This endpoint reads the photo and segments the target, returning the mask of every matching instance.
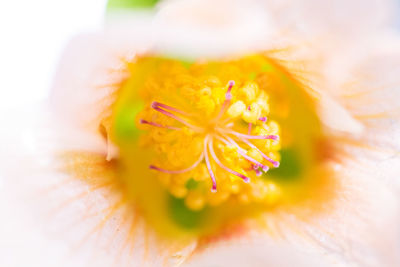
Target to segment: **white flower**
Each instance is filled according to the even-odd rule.
[[[178,266],[327,266],[396,266],[400,264],[399,198],[400,148],[399,114],[400,80],[396,72],[400,64],[400,39],[390,28],[389,21],[392,3],[388,1],[336,1],[330,4],[312,0],[293,3],[286,1],[212,1],[187,0],[164,2],[156,14],[128,15],[122,19],[110,19],[104,31],[80,36],[71,41],[62,58],[50,99],[50,107],[40,110],[41,124],[28,125],[27,119],[17,131],[23,131],[26,142],[18,149],[6,152],[6,159],[9,190],[16,193],[10,204],[21,210],[48,214],[43,222],[47,231],[39,239],[55,236],[61,241],[41,241],[50,246],[54,244],[78,247],[63,264],[67,266],[77,263],[83,266]],[[309,175],[325,184],[301,185],[305,196],[261,213],[256,218],[227,221],[227,228],[210,233],[192,233],[174,238],[162,238],[152,226],[161,224],[148,221],[156,220],[148,214],[152,208],[137,209],[134,202],[117,197],[132,188],[125,184],[117,184],[112,178],[115,174],[114,163],[123,157],[127,149],[113,139],[110,123],[106,121],[115,110],[108,108],[120,98],[120,81],[128,78],[124,61],[133,62],[143,55],[158,54],[194,60],[229,59],[267,51],[276,51],[269,54],[302,85],[302,94],[287,103],[292,106],[306,101],[303,95],[310,96],[321,124],[321,131],[328,144],[321,144],[324,160],[309,159]],[[80,151],[79,157],[59,156],[58,152]],[[301,123],[310,119],[301,117],[306,112],[293,116]],[[43,263],[50,265],[43,254]],[[285,139],[285,127],[281,132]],[[211,226],[213,218],[207,220]]]

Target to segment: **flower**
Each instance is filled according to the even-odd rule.
[[[398,261],[398,212],[396,175],[398,171],[398,90],[385,83],[399,84],[393,71],[398,64],[398,46],[381,48],[383,38],[394,38],[383,44],[398,44],[397,38],[380,30],[381,20],[359,20],[370,22],[368,35],[355,29],[347,31],[334,16],[325,13],[326,24],[316,16],[302,17],[303,26],[292,26],[284,15],[294,10],[285,5],[281,15],[272,11],[279,10],[276,2],[222,1],[212,4],[202,1],[176,1],[165,4],[151,20],[154,24],[143,24],[142,18],[113,25],[103,33],[80,37],[68,48],[51,96],[52,109],[61,125],[53,125],[55,140],[46,140],[35,154],[40,160],[53,159],[42,164],[56,169],[45,176],[41,173],[33,184],[43,181],[47,188],[45,199],[63,199],[54,205],[57,229],[67,228],[70,232],[64,240],[76,241],[79,232],[83,232],[81,248],[95,250],[90,263],[109,265],[176,265],[184,263],[190,266],[231,265],[258,264],[318,266],[324,265],[395,266]],[[48,144],[53,144],[58,155],[49,154]],[[359,43],[370,42],[364,52],[359,50]],[[112,247],[112,254],[103,253],[102,246]],[[59,182],[60,177],[70,177],[65,184]],[[313,19],[322,24],[313,29]],[[79,226],[71,227],[77,217]]]

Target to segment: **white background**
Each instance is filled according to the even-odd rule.
[[[30,103],[36,102],[47,95],[58,58],[67,42],[74,34],[94,30],[101,26],[107,0],[7,0],[1,0],[0,6],[0,111],[4,111],[14,107],[20,107]]]

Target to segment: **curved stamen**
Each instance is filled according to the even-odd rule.
[[[239,133],[235,131],[222,129],[219,129],[221,132],[229,134],[232,134],[238,137],[246,139],[268,139],[275,140],[275,141],[279,140],[279,136],[275,135],[250,135]]]
[[[212,180],[212,187],[211,192],[216,192],[217,190],[216,183],[216,179],[211,167],[210,160],[208,155],[207,148],[209,136],[205,136],[207,137],[204,140],[204,152],[205,160],[208,171]]]
[[[160,106],[154,103],[158,103],[153,101],[152,108],[161,113],[178,121],[192,129],[192,130],[197,131],[202,131],[202,128],[199,127],[191,124],[189,123],[177,116],[159,107]]]
[[[197,167],[204,158],[204,153],[201,153],[201,154],[198,160],[191,166],[187,168],[180,170],[169,170],[163,169],[153,165],[150,165],[149,168],[154,170],[166,173],[173,174],[178,174],[187,172],[192,170]]]
[[[248,183],[250,180],[250,178],[229,168],[224,165],[218,158],[215,153],[214,149],[213,148],[213,143],[212,138],[208,144],[209,149],[212,156],[212,157],[217,164],[222,168],[227,171],[243,179],[244,182]]]
[[[227,136],[226,138],[228,139],[228,143],[235,146],[237,149],[238,153],[244,157],[247,160],[255,164],[255,166],[260,167],[261,167],[264,172],[267,172],[269,169],[269,167],[259,162],[246,154],[246,150],[241,147],[231,138]]]
[[[260,149],[250,142],[248,140],[240,138],[240,142],[241,141],[246,144],[252,148],[256,149],[259,153],[260,152],[263,157],[268,161],[272,163],[275,168],[279,167],[280,163],[276,161],[273,160],[263,153]]]
[[[190,114],[178,109],[167,105],[156,101],[153,101],[152,103],[152,107],[160,107],[164,109],[179,113],[185,116],[192,116],[192,114]]]
[[[141,119],[140,122],[142,124],[147,124],[152,126],[168,129],[175,130],[179,130],[182,128],[171,126],[158,124],[158,123],[153,122]]]

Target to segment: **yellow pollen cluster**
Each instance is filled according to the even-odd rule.
[[[154,151],[154,159],[150,167],[156,174],[159,180],[174,198],[183,198],[187,207],[193,210],[199,210],[208,205],[215,206],[227,201],[237,201],[241,203],[258,202],[275,202],[280,192],[279,188],[265,175],[270,168],[279,167],[280,133],[279,125],[269,117],[268,95],[265,90],[261,90],[256,82],[230,73],[221,76],[205,74],[195,67],[185,68],[176,63],[167,61],[164,66],[160,67],[163,71],[149,77],[140,92],[145,100],[145,107],[137,116],[137,127],[145,131],[141,138],[141,145]]]

